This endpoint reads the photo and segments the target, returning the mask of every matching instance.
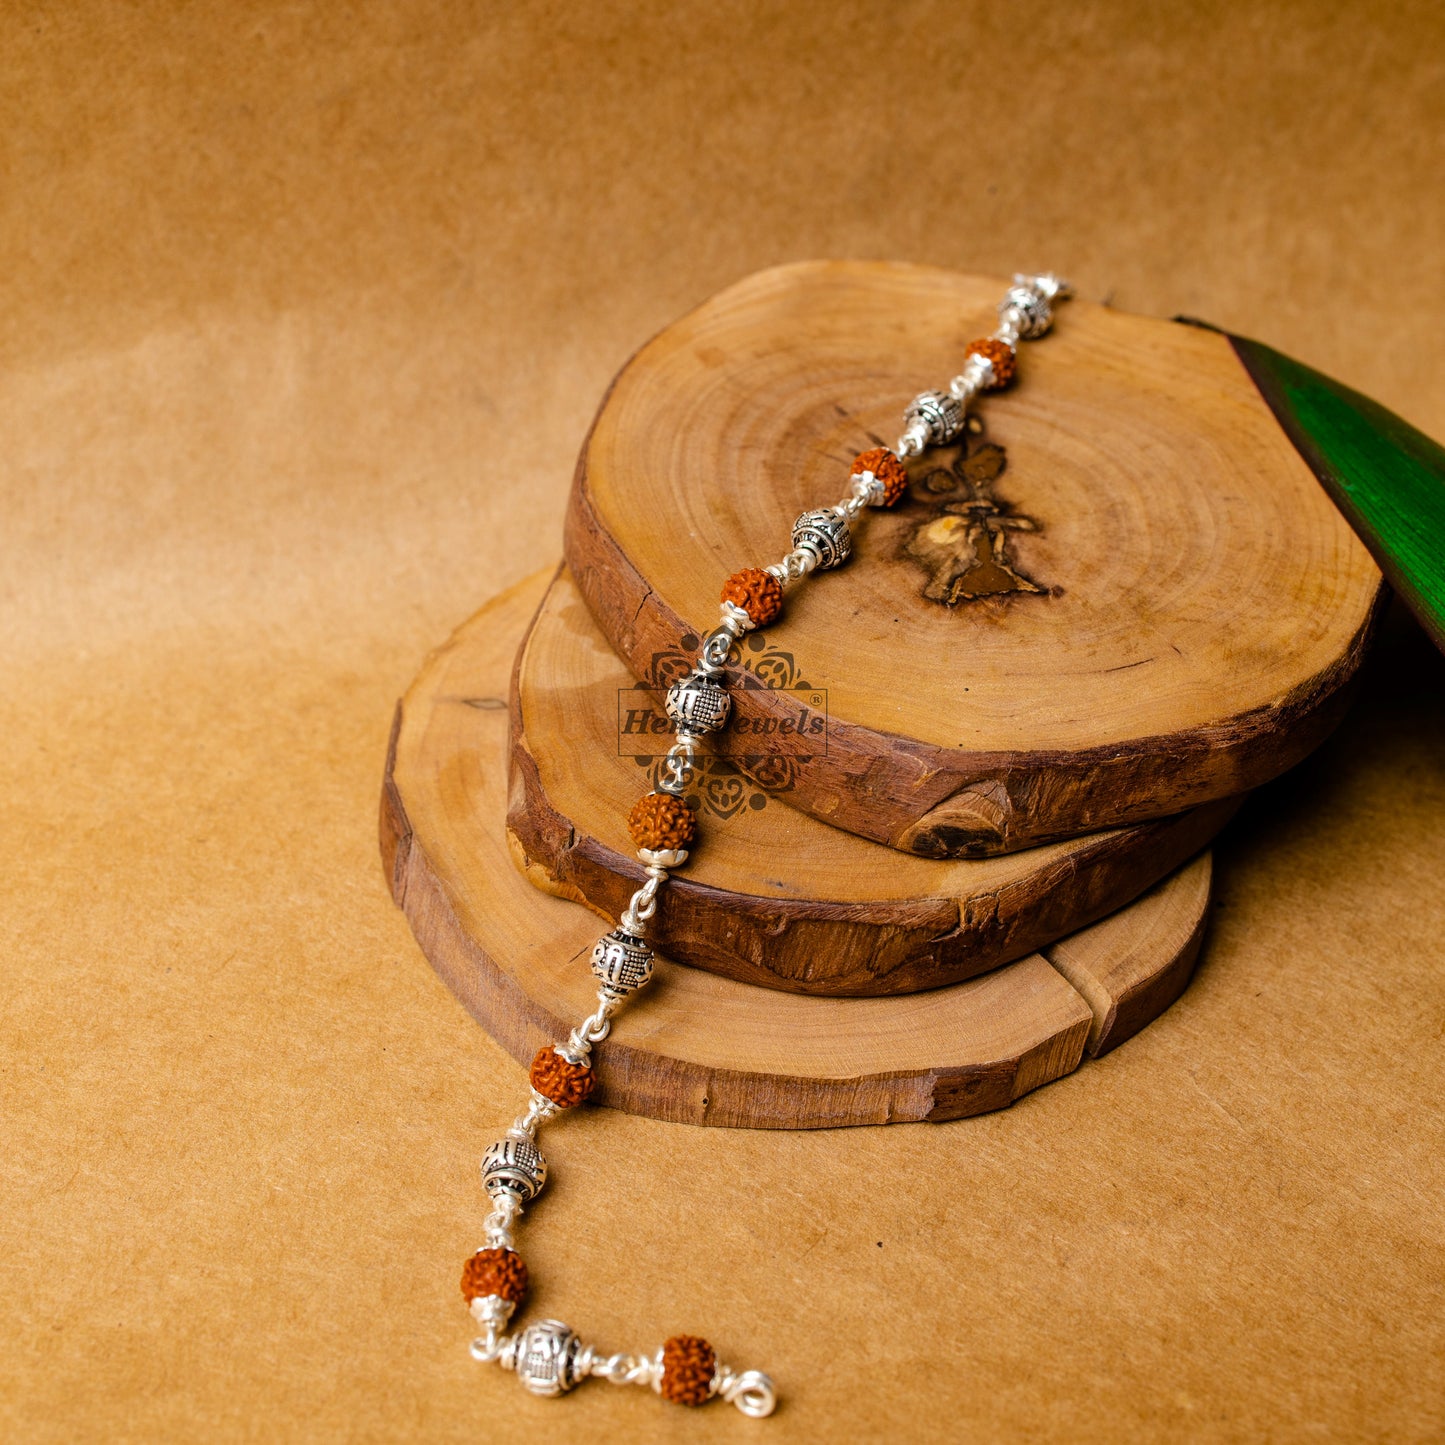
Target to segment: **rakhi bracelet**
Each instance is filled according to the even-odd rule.
[[[482,1183],[494,1207],[484,1223],[486,1242],[464,1265],[461,1290],[484,1333],[471,1344],[472,1357],[513,1370],[527,1389],[540,1396],[560,1396],[589,1376],[650,1388],[675,1404],[698,1405],[720,1396],[751,1417],[769,1416],[777,1401],[772,1380],[760,1371],[738,1372],[718,1362],[710,1342],[694,1335],[673,1336],[652,1354],[602,1354],[559,1320],[540,1320],[511,1335],[504,1332],[527,1290],[528,1270],[514,1247],[513,1227],[547,1182],[548,1166],[535,1140],[541,1124],[588,1099],[598,1087],[591,1051],[609,1035],[613,1017],[627,998],[651,981],[655,958],[645,939],[663,883],[687,861],[696,835],[696,813],[685,799],[701,738],[726,726],[731,709],[724,671],[734,646],[745,633],[778,620],[786,593],[816,571],[841,566],[852,553],[852,524],[865,507],[892,507],[908,489],[905,460],[956,440],[965,430],[969,406],[979,394],[1007,387],[1015,378],[1017,344],[1043,336],[1051,327],[1053,304],[1072,295],[1068,284],[1052,274],[1018,275],[998,306],[999,325],[992,334],[968,343],[963,368],[944,391],[921,392],[906,409],[903,434],[893,450],[881,446],[861,453],[852,465],[848,495],[833,506],[806,511],[792,525],[792,549],[775,565],[740,569],[723,584],[719,625],[703,640],[697,662],[666,694],[666,712],[676,730],[655,788],[633,806],[627,823],[648,881],[633,894],[616,927],[601,937],[591,952],[591,969],[598,982],[598,1007],[561,1043],[541,1048],[530,1066],[531,1097],[527,1109],[482,1157]]]

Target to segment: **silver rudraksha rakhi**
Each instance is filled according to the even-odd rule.
[[[590,1053],[610,1033],[612,1017],[627,997],[650,981],[654,954],[644,938],[669,871],[685,864],[696,833],[696,815],[685,799],[700,737],[725,727],[730,709],[724,666],[741,635],[778,619],[786,592],[814,572],[842,565],[852,553],[852,524],[865,507],[893,506],[908,488],[905,460],[956,440],[964,432],[969,404],[981,393],[1006,387],[1015,377],[1017,343],[1043,336],[1051,325],[1053,304],[1071,295],[1069,285],[1051,274],[1017,275],[998,308],[999,328],[966,346],[964,366],[945,392],[922,392],[906,409],[903,435],[893,450],[879,447],[863,453],[853,462],[849,494],[835,505],[805,512],[793,523],[791,552],[768,568],[747,567],[727,579],[722,592],[720,625],[703,641],[694,669],[670,687],[665,706],[676,732],[656,787],[633,807],[627,823],[647,875],[615,927],[595,944],[590,963],[598,984],[598,1007],[561,1043],[541,1049],[530,1067],[530,1106],[482,1157],[482,1182],[494,1206],[485,1223],[486,1245],[465,1262],[461,1290],[484,1334],[471,1343],[473,1357],[513,1370],[529,1391],[542,1396],[560,1396],[591,1374],[618,1384],[646,1385],[674,1403],[697,1405],[719,1396],[754,1418],[769,1415],[777,1402],[773,1382],[759,1371],[737,1372],[717,1362],[712,1346],[698,1336],[674,1336],[652,1355],[601,1354],[558,1320],[540,1320],[511,1335],[504,1333],[527,1288],[527,1268],[513,1247],[513,1229],[525,1206],[542,1191],[549,1171],[535,1139],[541,1123],[589,1098],[597,1086]]]

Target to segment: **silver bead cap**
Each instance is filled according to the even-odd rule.
[[[859,503],[877,508],[886,506],[886,491],[882,480],[869,469],[853,474],[850,480],[850,495]]]
[[[504,1329],[515,1310],[515,1303],[495,1295],[475,1297],[470,1303],[469,1310],[475,1320],[485,1327],[490,1327],[499,1331]]]

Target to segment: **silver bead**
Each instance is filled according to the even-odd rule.
[[[482,1183],[488,1195],[495,1199],[503,1195],[512,1195],[525,1202],[535,1198],[543,1188],[547,1177],[547,1166],[544,1157],[534,1144],[524,1139],[508,1138],[489,1144],[481,1162]]]
[[[499,1332],[504,1330],[516,1308],[514,1303],[495,1295],[475,1297],[470,1304],[470,1312],[475,1320],[482,1326]]]
[[[580,1338],[563,1322],[549,1319],[532,1323],[517,1337],[514,1368],[521,1383],[533,1394],[554,1398],[572,1389],[582,1377],[577,1361],[583,1347]]]
[[[917,422],[921,429],[926,429],[928,445],[944,446],[957,438],[963,431],[965,423],[965,411],[956,399],[945,393],[930,391],[915,396],[905,414],[905,429],[913,430]]]
[[[606,996],[621,999],[647,984],[652,977],[654,966],[652,949],[639,937],[618,927],[600,938],[592,950],[591,967]]]
[[[816,565],[821,569],[835,568],[846,562],[851,554],[851,533],[847,520],[830,507],[805,512],[796,519],[792,531],[793,548],[811,552],[817,559]]]
[[[1015,285],[1008,290],[998,308],[998,316],[1005,321],[1010,310],[1016,314],[1019,336],[1024,339],[1035,339],[1045,334],[1049,329],[1052,321],[1052,309],[1050,303],[1040,292],[1029,285]]]
[[[1064,300],[1072,299],[1073,287],[1068,281],[1054,273],[1040,273],[1032,275],[1017,273],[1012,277],[1016,284],[1026,286],[1042,295],[1047,302],[1052,303],[1055,299]]]
[[[676,726],[700,734],[715,731],[723,727],[727,720],[730,708],[730,698],[726,690],[707,678],[692,673],[673,684],[666,695],[665,706],[668,716]]]

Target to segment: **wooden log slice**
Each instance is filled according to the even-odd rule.
[[[1202,947],[1212,892],[1212,863],[1206,852],[1121,911],[1086,929],[1052,943],[1043,952],[1051,964],[1082,994],[1094,1015],[1085,1048],[1090,1057],[1102,1055],[1134,1035],[1179,997],[1188,983]]]
[[[911,493],[896,510],[862,520],[852,562],[801,587],[766,638],[826,700],[826,747],[803,759],[777,730],[800,714],[799,699],[782,689],[747,691],[734,711],[760,742],[766,786],[786,778],[791,804],[865,837],[928,856],[976,856],[1157,817],[1252,788],[1299,761],[1339,720],[1383,593],[1378,570],[1285,434],[1225,335],[1070,301],[1047,338],[1022,348],[1019,385],[982,403],[987,433],[912,465]],[[716,619],[720,581],[741,565],[772,563],[787,549],[793,518],[842,495],[853,455],[897,436],[907,398],[957,372],[966,341],[991,329],[1001,281],[890,263],[801,264],[760,273],[728,289],[647,343],[615,380],[582,452],[569,505],[564,553],[604,634],[638,679],[658,680]]]
[[[1122,907],[1203,847],[1234,812],[1238,800],[1219,800],[1179,815],[991,858],[942,860],[897,854],[787,806],[748,783],[725,756],[708,756],[693,795],[701,816],[700,839],[686,867],[667,884],[650,928],[656,944],[675,960],[746,982],[820,996],[895,994],[953,983],[1019,958]],[[651,787],[671,735],[659,691],[637,685],[604,639],[566,569],[553,580],[519,650],[511,687],[512,741],[508,825],[519,861],[537,885],[616,919],[645,877],[624,824],[630,806]],[[456,645],[485,654],[493,644],[483,628]]]
[[[1098,1020],[1094,1008],[1044,957],[1036,954],[964,984],[896,998],[824,999],[764,990],[662,960],[654,984],[630,1002],[598,1057],[603,1104],[674,1121],[744,1127],[805,1128],[955,1118],[1006,1106],[1025,1092],[1076,1069]],[[506,835],[507,711],[504,700],[513,655],[548,580],[543,573],[498,598],[433,655],[397,710],[382,793],[379,835],[388,882],[431,963],[493,1037],[524,1065],[541,1045],[562,1037],[596,1002],[586,957],[600,928],[589,910],[534,889],[511,863]],[[1147,965],[1140,930],[1125,927],[1131,979],[1176,974],[1176,928]],[[1198,860],[1151,897],[1183,889],[1201,917],[1208,889],[1208,860]],[[1109,920],[1092,931],[1091,968],[1105,981]]]

